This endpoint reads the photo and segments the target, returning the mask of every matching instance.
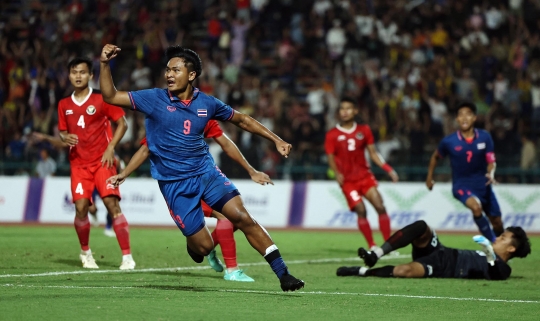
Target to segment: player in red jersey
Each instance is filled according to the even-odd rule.
[[[224,276],[224,280],[235,281],[253,282],[254,280],[239,269],[236,259],[236,245],[233,234],[235,229],[232,223],[220,213],[214,210],[202,200],[200,200],[205,217],[215,217],[218,221],[215,229],[211,234],[215,246],[220,245],[227,270]],[[269,176],[262,172],[257,171],[249,164],[233,141],[225,135],[216,120],[210,120],[204,129],[204,138],[213,138],[221,147],[226,154],[241,165],[249,174],[254,182],[264,185],[273,183]],[[108,179],[107,182],[117,186],[123,183],[128,176],[141,165],[149,157],[150,153],[145,137],[141,142],[141,147],[134,155],[122,172]],[[207,257],[210,265],[216,272],[223,272],[223,266],[217,257],[214,248]]]
[[[72,95],[59,101],[58,106],[58,127],[62,141],[70,146],[69,156],[71,171],[71,184],[72,198],[76,208],[76,214],[74,223],[81,247],[80,258],[84,268],[98,268],[89,246],[90,222],[88,216],[88,210],[92,200],[92,194],[95,187],[113,219],[113,227],[123,255],[120,270],[129,270],[134,269],[135,263],[131,255],[128,223],[119,206],[120,194],[119,189],[113,185],[105,182],[107,178],[117,173],[115,164],[114,149],[127,130],[127,123],[122,109],[104,102],[101,93],[89,87],[88,82],[93,77],[91,60],[86,58],[75,58],[68,64],[69,74],[69,79],[74,88]],[[110,120],[116,122],[117,126],[113,137]]]
[[[394,183],[399,180],[397,173],[384,160],[376,150],[372,133],[368,125],[356,124],[355,117],[358,113],[358,109],[354,100],[350,98],[342,98],[339,107],[339,125],[327,132],[326,136],[325,145],[329,166],[335,173],[337,181],[341,187],[351,211],[357,212],[358,218],[358,226],[369,246],[375,249],[376,245],[373,239],[371,227],[366,217],[366,209],[361,197],[364,197],[371,203],[378,213],[380,230],[385,240],[389,238],[391,233],[390,222],[380,194],[377,189],[378,183],[371,171],[368,163],[365,158],[365,149],[367,148],[370,157],[373,162],[387,172]]]

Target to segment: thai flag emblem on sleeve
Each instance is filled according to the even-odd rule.
[[[198,117],[207,117],[207,110],[205,109],[197,109],[197,113]]]

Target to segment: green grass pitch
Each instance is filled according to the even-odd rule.
[[[249,245],[241,233],[236,231],[238,261],[247,274],[255,279],[254,284],[224,281],[221,274],[209,269],[206,261],[200,265],[193,263],[185,251],[185,239],[177,229],[131,228],[132,252],[137,263],[136,272],[118,272],[121,256],[116,239],[104,236],[101,228],[92,228],[90,243],[100,269],[96,271],[82,270],[78,257],[79,249],[76,235],[73,227],[27,226],[0,226],[0,320],[270,320],[533,320],[538,320],[540,312],[540,255],[536,249],[540,241],[540,237],[531,237],[533,252],[527,259],[512,260],[513,275],[508,281],[491,282],[486,280],[342,278],[335,277],[336,268],[342,265],[359,265],[361,261],[355,255],[357,248],[365,243],[361,234],[352,232],[270,231],[292,273],[306,281],[306,287],[297,293],[281,293],[278,280],[264,260]],[[470,236],[440,234],[440,241],[447,246],[476,249]],[[403,255],[410,254],[410,249],[401,249],[402,256],[381,261],[379,265],[404,263],[411,260]]]

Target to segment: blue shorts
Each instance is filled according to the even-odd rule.
[[[501,212],[500,207],[491,185],[479,187],[472,187],[459,184],[453,185],[453,196],[460,201],[465,205],[468,198],[472,197],[476,197],[480,202],[483,210],[487,216],[501,217]]]
[[[180,230],[186,236],[190,236],[195,234],[201,230],[205,225],[204,216],[201,205],[201,199],[203,200],[215,210],[220,212],[225,204],[231,199],[240,194],[234,184],[222,173],[217,166],[207,173],[182,180],[170,181],[158,181],[159,186],[167,204],[171,216]]]

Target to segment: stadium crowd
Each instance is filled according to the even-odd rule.
[[[454,106],[461,100],[474,101],[478,107],[478,126],[492,132],[499,168],[535,169],[538,165],[537,145],[540,132],[540,19],[540,0],[434,0],[430,1],[380,0],[180,0],[176,1],[114,0],[5,0],[0,5],[0,175],[48,173],[43,168],[55,169],[57,174],[68,174],[66,153],[36,139],[35,132],[58,136],[56,106],[59,99],[70,94],[67,65],[74,56],[89,56],[96,62],[92,87],[99,88],[99,53],[104,44],[113,43],[122,48],[121,57],[111,65],[119,90],[132,90],[164,86],[164,49],[171,44],[179,44],[197,51],[203,60],[203,73],[196,85],[203,91],[254,117],[295,146],[291,157],[284,161],[275,151],[274,147],[229,124],[224,124],[225,131],[237,144],[252,165],[274,177],[299,179],[326,178],[326,161],[323,146],[325,132],[336,124],[335,116],[339,99],[343,95],[355,97],[361,109],[361,119],[371,126],[380,152],[394,167],[426,167],[429,157],[442,137],[454,131]],[[117,148],[118,155],[127,162],[145,134],[143,114],[128,112],[128,131]],[[234,178],[244,178],[245,173],[222,153],[219,146],[210,144],[210,149],[216,161],[227,175]],[[409,180],[425,180],[422,172],[402,177]],[[35,170],[39,160],[44,157],[48,165]],[[502,181],[516,181],[514,176],[506,175]],[[147,167],[138,174],[148,174]]]

